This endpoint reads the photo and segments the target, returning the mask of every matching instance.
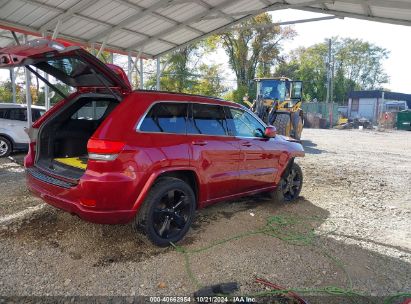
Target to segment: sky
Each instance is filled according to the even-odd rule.
[[[390,82],[384,86],[391,91],[411,94],[411,82],[410,78],[411,64],[410,52],[411,46],[411,27],[374,22],[348,18],[299,24],[293,25],[298,35],[294,40],[284,42],[283,47],[284,53],[301,46],[307,47],[322,42],[326,39],[335,36],[357,38],[373,43],[390,51],[389,57],[384,63],[384,68],[390,78]],[[288,9],[271,13],[274,21],[287,21],[304,19],[322,16],[324,15],[308,12]],[[222,49],[209,59],[211,62],[215,62],[221,65],[224,72],[223,76],[228,85],[235,85],[234,75],[230,70],[228,64],[228,59]],[[0,70],[0,81],[6,81],[10,74],[5,70]]]
[[[298,35],[295,39],[284,44],[284,50],[287,51],[303,46],[307,47],[316,43],[321,43],[327,38],[334,36],[338,36],[348,38],[358,38],[373,43],[390,51],[389,57],[384,63],[385,70],[390,77],[390,82],[384,86],[394,92],[411,93],[411,80],[409,71],[411,71],[411,60],[410,56],[411,42],[411,27],[362,20],[356,19],[347,18],[343,19],[337,19],[293,25]],[[284,21],[304,19],[323,16],[324,15],[314,13],[295,10],[284,10],[271,13],[274,21]]]

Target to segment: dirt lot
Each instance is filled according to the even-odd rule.
[[[115,226],[89,224],[75,217],[43,204],[25,190],[23,168],[7,159],[0,159],[0,296],[26,295],[149,295],[165,295],[188,296],[200,286],[233,281],[239,282],[240,288],[237,294],[254,294],[268,289],[254,282],[257,276],[295,290],[305,295],[307,290],[316,295],[324,295],[324,289],[338,291],[346,295],[348,291],[380,298],[400,293],[411,293],[411,151],[411,132],[397,132],[308,130],[304,131],[304,144],[307,154],[305,158],[297,160],[302,166],[305,177],[301,200],[293,204],[277,204],[260,196],[219,204],[200,211],[193,228],[178,248],[159,249],[148,245],[134,236],[129,225]],[[313,298],[313,302],[330,302],[321,298]]]

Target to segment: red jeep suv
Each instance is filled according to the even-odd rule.
[[[0,67],[25,66],[65,98],[34,123],[29,132],[31,140],[29,152],[25,159],[28,186],[31,191],[50,204],[92,222],[112,224],[133,222],[133,228],[146,235],[155,245],[166,246],[171,242],[177,242],[186,234],[192,222],[195,210],[216,202],[267,191],[284,201],[291,201],[298,197],[302,186],[302,171],[294,161],[295,157],[304,156],[304,151],[300,143],[276,134],[274,127],[267,126],[255,115],[240,105],[218,99],[192,95],[152,91],[133,91],[122,69],[112,65],[107,66],[81,48],[62,46],[50,41],[37,40],[26,45],[0,49]],[[39,74],[36,70],[41,70],[75,89],[69,96],[65,96],[57,87]]]

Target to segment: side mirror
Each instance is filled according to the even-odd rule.
[[[276,128],[277,127],[269,125],[271,126],[267,126],[264,132],[264,136],[267,138],[272,138],[276,137],[277,133],[277,132]]]

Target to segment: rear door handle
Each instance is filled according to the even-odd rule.
[[[253,144],[249,142],[246,142],[242,143],[242,146],[249,147],[253,146],[251,145]]]
[[[192,144],[194,145],[203,146],[207,145],[207,142],[205,141],[193,141]]]

